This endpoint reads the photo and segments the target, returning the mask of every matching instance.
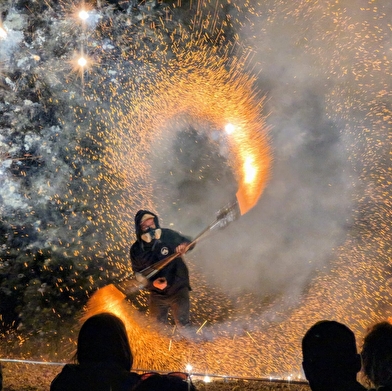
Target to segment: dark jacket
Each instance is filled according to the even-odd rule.
[[[137,239],[132,245],[130,251],[130,255],[133,272],[139,272],[146,268],[170,255],[175,253],[175,248],[182,243],[191,243],[191,238],[184,236],[173,230],[160,227],[158,217],[152,212],[145,210],[140,210],[135,217],[135,228]],[[175,293],[180,289],[186,287],[190,290],[189,273],[186,265],[181,257],[177,257],[151,278],[146,288],[153,292],[164,295],[171,295]],[[148,243],[141,238],[142,233],[140,227],[140,222],[144,214],[149,214],[154,216],[155,227],[161,229],[161,235],[159,239],[154,239]],[[152,284],[152,281],[160,277],[165,277],[169,286],[163,290],[156,289]]]
[[[90,363],[88,364],[68,364],[64,366],[62,370],[55,378],[52,382],[49,391],[129,391],[139,382],[140,376],[137,374],[126,370],[115,364],[101,363]]]

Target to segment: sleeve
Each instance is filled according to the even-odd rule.
[[[191,243],[193,239],[188,236],[180,235],[182,234],[177,233],[179,236],[180,242],[179,244],[185,243],[189,244]],[[191,245],[188,251],[190,251],[195,247],[196,243],[195,243]]]
[[[149,251],[143,251],[140,246],[141,245],[137,242],[132,245],[132,246],[130,250],[130,256],[132,268],[135,273],[139,272],[152,264],[156,261],[155,254]]]
[[[168,290],[174,292],[179,288],[183,286],[189,286],[189,274],[188,269],[183,260],[181,256],[176,258],[163,269],[160,272],[157,276],[163,276],[167,279],[169,287]],[[162,236],[162,243],[168,247],[172,247],[173,254],[176,248],[179,244],[186,243],[190,243],[191,239],[175,231],[168,229],[164,229]]]

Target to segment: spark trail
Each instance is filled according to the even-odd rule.
[[[194,279],[193,314],[198,327],[209,321],[202,331],[210,330],[211,340],[199,344],[170,342],[170,336],[160,335],[163,360],[155,364],[157,369],[181,370],[190,360],[195,372],[215,372],[249,376],[296,376],[301,372],[300,341],[307,328],[317,320],[328,318],[344,322],[360,336],[368,324],[390,316],[391,170],[390,157],[392,110],[391,95],[390,6],[372,1],[331,2],[283,1],[239,4],[199,2],[193,18],[174,24],[169,11],[158,20],[146,11],[144,19],[136,25],[128,15],[112,15],[99,23],[83,42],[84,52],[94,59],[95,65],[84,73],[82,89],[65,65],[54,59],[49,66],[47,80],[55,82],[57,72],[68,81],[69,104],[74,110],[77,139],[68,147],[76,168],[82,164],[84,185],[78,194],[57,194],[53,200],[72,212],[72,203],[77,201],[84,206],[85,225],[72,224],[76,216],[70,212],[65,221],[69,224],[69,242],[88,249],[92,255],[81,262],[81,268],[92,258],[112,262],[120,273],[129,268],[127,255],[134,211],[140,206],[154,208],[154,184],[149,157],[156,147],[166,148],[165,140],[175,135],[169,131],[191,124],[202,130],[222,129],[230,122],[239,130],[228,137],[231,155],[229,161],[242,191],[252,172],[258,174],[257,189],[252,195],[251,205],[260,195],[260,191],[272,189],[252,218],[230,231],[229,254],[222,263],[218,256],[222,253],[214,248],[214,263],[221,266],[219,282],[224,271],[239,284],[245,269],[247,279],[261,274],[261,280],[253,280],[252,290],[241,293],[234,301],[218,283],[214,288],[195,264],[189,262]],[[295,198],[297,192],[304,195],[304,205],[318,198],[339,214],[339,206],[349,199],[350,212],[342,217],[346,224],[337,241],[329,241],[329,229],[334,231],[338,215],[324,230],[303,229],[315,221],[317,229],[327,221],[318,208],[289,221],[294,203],[282,204],[272,202]],[[301,193],[302,160],[314,164],[321,161],[326,170],[342,170],[341,186],[329,182],[326,175],[318,175],[318,191]],[[339,131],[338,138],[328,127],[318,128],[311,120],[308,133],[298,118],[311,114],[297,108],[304,91],[309,91],[308,106],[316,98],[322,100],[323,114]],[[129,322],[131,342],[144,357],[135,359],[137,363],[149,365],[155,361],[146,348],[154,331],[140,338],[141,329],[128,310],[118,307],[115,312]],[[288,290],[269,301],[255,289],[270,281],[276,285],[280,275],[268,273],[276,268],[289,275]],[[268,187],[264,189],[271,167],[271,155],[265,130],[270,126],[276,168],[288,161],[287,156],[299,156],[291,167],[275,170]],[[263,243],[249,259],[244,252],[259,241]],[[303,242],[310,252],[296,252],[293,243]],[[332,155],[337,155],[348,164],[336,166]],[[67,39],[72,40],[78,35],[68,25]],[[325,146],[336,139],[337,148],[328,151]],[[267,103],[270,111],[268,123],[263,111]],[[288,198],[283,197],[285,189],[293,190]],[[265,244],[260,232],[272,240]],[[170,361],[169,347],[177,359]],[[236,249],[234,237],[243,247]],[[264,251],[269,244],[275,251]],[[232,257],[236,268],[229,268]],[[297,270],[306,274],[301,280]],[[181,6],[173,10],[181,15]],[[102,279],[109,277],[103,269]],[[260,91],[267,92],[267,100]]]
[[[387,157],[388,131],[391,123],[389,90],[383,75],[391,75],[390,55],[382,44],[391,28],[385,21],[385,13],[369,4],[365,9],[357,2],[349,8],[338,7],[329,2],[322,5],[305,2],[295,5],[280,1],[267,10],[257,11],[257,7],[245,11],[250,13],[255,28],[259,27],[258,20],[265,21],[261,30],[256,33],[257,37],[264,37],[271,42],[275,29],[282,24],[281,38],[289,40],[302,39],[299,52],[316,61],[320,80],[334,79],[332,85],[325,89],[326,110],[332,120],[344,124],[342,132],[343,148],[348,149],[348,157],[356,166],[360,180],[360,190],[352,195],[357,211],[356,216],[367,214],[366,222],[373,214],[380,229],[375,231],[369,226],[362,226],[361,218],[356,218],[343,244],[331,252],[331,267],[315,279],[303,297],[284,297],[258,313],[259,298],[250,296],[254,307],[242,319],[234,311],[227,321],[217,329],[213,342],[206,342],[201,348],[193,350],[194,367],[201,371],[224,371],[249,375],[278,376],[300,375],[300,340],[307,327],[321,318],[333,318],[346,323],[360,335],[368,323],[385,317],[385,305],[390,295],[386,290],[385,262],[389,257],[387,244],[390,239],[390,232],[386,223],[388,216],[386,205],[390,204],[390,183],[387,179],[390,172],[390,162],[376,157],[380,151],[382,156]],[[123,128],[132,134],[146,134],[142,147],[133,154],[114,148],[110,151],[117,156],[143,156],[149,149],[152,139],[160,140],[160,131],[168,121],[181,121],[177,113],[185,113],[198,121],[222,128],[226,122],[238,122],[245,131],[245,144],[234,145],[234,156],[245,165],[253,161],[245,156],[256,144],[257,160],[266,162],[262,178],[266,178],[270,157],[263,137],[259,138],[265,122],[260,116],[262,99],[257,98],[253,90],[257,79],[248,77],[242,68],[237,67],[241,59],[224,57],[225,50],[203,46],[200,36],[182,31],[169,44],[175,59],[166,60],[167,51],[145,54],[157,59],[157,65],[133,67],[134,78],[120,88],[127,93],[119,94],[119,87],[114,88],[116,100],[121,102],[123,121],[117,121],[118,112],[108,115],[112,123],[119,123],[120,139],[124,140]],[[269,56],[280,48],[267,47],[263,41],[261,50],[254,44],[261,67],[274,67]],[[197,286],[200,296],[211,296],[203,286]],[[294,56],[291,60],[298,67],[302,62]],[[297,76],[313,78],[304,70]],[[348,39],[346,27],[355,39]],[[137,79],[143,87],[139,88],[133,84]],[[144,173],[143,180],[148,182],[148,174]],[[363,255],[371,252],[372,260]],[[370,46],[371,49],[355,51]],[[256,143],[250,140],[256,135]],[[136,147],[130,140],[127,144]],[[279,323],[271,326],[270,321]],[[239,17],[245,17],[242,10]]]

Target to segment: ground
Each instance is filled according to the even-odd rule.
[[[61,369],[61,366],[53,365],[29,364],[9,362],[3,362],[3,391],[45,391],[49,390],[51,381]],[[254,390],[267,391],[283,390],[298,391],[310,391],[309,387],[305,384],[297,384],[285,382],[263,382],[259,381],[225,380],[219,380],[206,383],[195,379],[195,385],[199,391],[231,391],[246,390],[250,391]]]

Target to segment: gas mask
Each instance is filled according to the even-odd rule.
[[[141,236],[141,239],[147,243],[149,243],[154,239],[155,239],[159,240],[161,236],[161,232],[162,232],[160,228],[152,229],[154,228],[149,228],[148,230],[144,232]]]

